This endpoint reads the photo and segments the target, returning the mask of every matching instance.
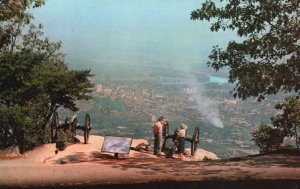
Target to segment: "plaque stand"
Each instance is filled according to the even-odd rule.
[[[114,158],[119,159],[118,153],[114,153]]]

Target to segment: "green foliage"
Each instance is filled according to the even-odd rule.
[[[278,149],[282,143],[284,137],[295,137],[296,141],[295,141],[298,148],[299,148],[299,144],[298,138],[297,129],[300,125],[300,102],[298,97],[294,96],[289,96],[283,101],[275,105],[276,110],[282,110],[282,113],[277,114],[276,116],[271,118],[272,122],[272,127],[265,124],[261,124],[257,130],[252,133],[253,139],[258,146],[262,151],[269,151]]]
[[[219,1],[222,3],[216,3],[210,0],[206,0],[200,9],[192,11],[191,15],[191,19],[212,21],[211,31],[228,30],[234,30],[240,38],[239,42],[235,41],[230,41],[226,49],[223,50],[217,46],[214,47],[209,57],[211,61],[207,63],[217,71],[222,68],[229,68],[229,81],[236,84],[233,96],[245,99],[252,96],[258,97],[258,101],[264,99],[265,95],[275,94],[281,91],[295,92],[299,95],[300,83],[300,68],[299,64],[300,58],[300,49],[299,45],[300,35],[299,11],[300,1],[296,0],[271,0],[267,1],[255,0],[241,0]]]
[[[37,27],[29,22],[33,18],[27,15],[26,8],[33,7],[37,7],[43,4],[43,0],[27,0],[23,1],[4,1],[0,3],[0,29],[9,28],[9,34],[5,43],[1,43],[0,52],[0,114],[0,124],[1,128],[0,132],[0,147],[3,148],[12,145],[18,145],[21,149],[28,150],[35,146],[47,142],[47,130],[46,125],[54,111],[56,111],[59,107],[63,107],[72,111],[77,111],[76,101],[91,98],[90,94],[93,86],[89,80],[91,76],[90,70],[70,70],[64,62],[64,56],[60,51],[61,43],[50,42],[49,39],[43,37],[42,26]],[[12,6],[10,11],[24,11],[14,16],[6,15],[9,10],[5,9]],[[14,3],[22,7],[13,8]],[[3,3],[9,5],[8,7],[2,7]]]
[[[29,14],[24,11],[28,8],[34,8],[42,6],[44,4],[44,0],[1,0],[0,3],[0,22],[8,20],[15,17],[19,18],[23,18],[27,16]]]
[[[96,99],[97,106],[99,106],[103,109],[108,110],[106,111],[115,110],[122,112],[127,112],[129,111],[125,104],[122,103],[122,102],[109,99],[103,98],[99,98],[101,99]]]
[[[47,132],[40,125],[35,123],[35,118],[38,114],[37,110],[33,107],[26,107],[14,106],[9,108],[5,107],[0,107],[0,121],[1,125],[0,136],[1,141],[0,144],[0,148],[4,148],[12,145],[16,145],[20,147],[21,152],[31,149],[35,146],[42,144],[46,142],[45,136]]]
[[[16,31],[20,32],[19,25],[22,24],[27,24],[31,22],[29,21],[33,18],[32,15],[27,12],[26,13],[26,9],[31,8],[36,8],[41,6],[44,4],[44,0],[1,0],[0,3],[0,48],[4,47],[2,46],[14,42],[16,37],[14,31]]]
[[[280,129],[276,128],[273,128],[264,123],[261,123],[257,129],[251,133],[253,137],[253,139],[252,139],[260,149],[262,153],[263,152],[268,152],[279,149],[283,141],[284,137],[284,136]]]
[[[296,141],[296,145],[299,147],[298,135],[297,130],[300,126],[300,102],[298,97],[292,96],[290,96],[285,99],[285,101],[280,102],[274,107],[278,110],[282,110],[282,113],[277,115],[276,116],[271,118],[272,122],[273,125],[278,128],[282,129],[283,132],[285,136],[290,137],[295,137]]]
[[[279,110],[283,110],[283,114],[279,114],[271,120],[274,127],[270,127],[265,124],[261,124],[257,130],[252,133],[255,143],[264,151],[268,151],[278,149],[283,140],[283,137],[290,137],[295,136],[297,146],[298,144],[297,128],[299,125],[299,101],[298,99],[300,92],[300,49],[299,45],[300,35],[299,11],[300,1],[296,0],[274,0],[270,1],[252,0],[236,0],[224,1],[220,0],[220,3],[216,3],[210,0],[206,0],[199,9],[192,11],[191,15],[191,19],[196,20],[201,20],[212,21],[211,31],[216,32],[220,30],[232,30],[241,38],[236,41],[230,41],[225,51],[216,45],[209,56],[210,60],[207,64],[212,67],[217,71],[223,68],[229,68],[229,81],[235,84],[234,93],[233,95],[244,100],[250,97],[257,97],[258,101],[264,99],[266,95],[276,94],[282,91],[297,94],[298,97],[291,97],[284,102],[278,104],[275,108]]]

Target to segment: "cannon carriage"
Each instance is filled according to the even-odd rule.
[[[191,155],[194,156],[197,149],[197,147],[199,143],[199,128],[197,127],[195,127],[194,131],[192,136],[190,136],[186,135],[185,140],[186,141],[191,143]],[[172,139],[173,143],[177,141],[178,136],[177,131],[178,133],[178,129],[175,130],[173,135],[170,135],[169,132],[169,125],[167,121],[163,126],[163,134],[162,132],[163,138],[163,143],[162,148],[163,150],[166,149],[166,145],[167,139]]]
[[[74,116],[70,118],[66,118],[64,124],[59,124],[59,117],[57,112],[54,112],[52,116],[51,127],[51,141],[56,143],[58,135],[58,130],[63,130],[63,132],[71,133],[70,134],[71,136],[69,137],[75,137],[76,135],[76,130],[82,130],[84,133],[84,142],[85,144],[88,143],[90,130],[91,130],[90,117],[91,116],[87,113],[85,117],[85,122],[83,126],[79,125],[78,125],[76,116]]]

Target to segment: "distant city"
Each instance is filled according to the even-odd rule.
[[[90,113],[93,128],[92,133],[102,135],[128,136],[138,138],[147,138],[153,145],[151,126],[158,116],[165,116],[169,121],[172,133],[183,122],[188,125],[188,134],[192,135],[193,131],[196,126],[200,128],[200,147],[216,153],[221,157],[229,157],[241,154],[251,153],[258,150],[252,142],[250,132],[260,121],[268,121],[270,116],[274,114],[273,105],[275,101],[269,100],[258,105],[253,99],[246,101],[234,100],[230,95],[233,85],[227,83],[226,74],[221,70],[217,73],[211,69],[207,69],[206,62],[213,46],[217,45],[221,48],[225,48],[229,41],[239,39],[234,31],[215,33],[210,30],[211,22],[190,21],[191,11],[197,9],[201,4],[200,0],[184,1],[173,1],[171,2],[158,0],[144,1],[103,1],[68,1],[54,0],[46,2],[46,5],[32,11],[37,23],[43,23],[45,30],[45,35],[55,41],[63,40],[63,52],[67,55],[65,61],[69,64],[71,69],[90,69],[95,76],[91,79],[96,86],[92,100],[79,102],[80,111],[76,112],[80,125],[84,122],[85,113]],[[74,113],[60,111],[61,119]]]
[[[144,77],[139,80],[133,79],[103,79],[95,82],[95,87],[92,100],[79,102],[80,111],[78,113],[79,122],[83,122],[85,113],[90,113],[92,122],[92,134],[101,135],[120,136],[124,136],[136,138],[145,138],[153,145],[151,125],[157,120],[158,116],[162,116],[166,117],[170,125],[170,134],[173,134],[174,130],[179,127],[180,123],[186,123],[188,126],[188,135],[192,135],[195,127],[200,128],[200,142],[199,147],[216,153],[219,157],[224,158],[257,153],[258,149],[251,140],[251,131],[261,122],[269,122],[270,117],[276,114],[274,106],[277,101],[275,97],[259,103],[252,99],[245,101],[233,98],[229,93],[233,88],[233,84],[227,84],[227,77],[206,75],[202,74],[196,80],[189,77],[170,77],[156,78]]]

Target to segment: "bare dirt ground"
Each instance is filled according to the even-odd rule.
[[[115,159],[113,154],[100,152],[104,137],[99,136],[90,136],[89,144],[70,144],[66,149],[55,154],[55,144],[47,144],[25,153],[18,158],[4,160],[0,160],[0,187],[5,188],[26,187],[30,188],[34,187],[61,188],[67,187],[74,188],[120,188],[124,187],[137,188],[244,188],[284,188],[300,189],[300,153],[276,154],[260,156],[251,156],[226,160],[219,160],[215,154],[198,148],[196,156],[192,157],[187,155],[185,161],[179,161],[177,154],[170,158],[166,158],[165,156],[157,157],[152,154],[154,152],[144,150],[144,145],[148,142],[144,140],[134,140],[132,146],[134,148],[141,145],[141,150],[130,150],[129,154],[119,156],[119,159]],[[213,160],[205,161],[201,161],[205,156]],[[77,137],[82,141],[82,137]]]

